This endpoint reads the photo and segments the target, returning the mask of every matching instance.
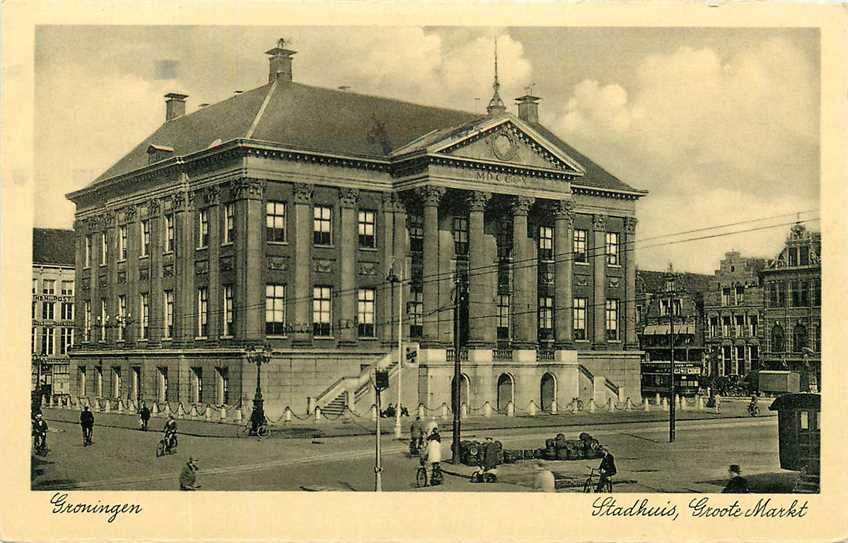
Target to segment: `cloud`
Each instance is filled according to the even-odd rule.
[[[644,233],[654,235],[817,207],[819,184],[818,145],[818,83],[813,66],[788,39],[768,39],[726,59],[713,49],[682,47],[670,53],[650,55],[637,64],[635,83],[628,88],[618,83],[587,79],[577,83],[561,109],[547,119],[558,133],[630,184],[652,191],[638,206]],[[719,237],[716,242],[701,242],[697,250],[685,245],[655,249],[640,256],[640,265],[654,267],[660,261],[674,260],[695,269],[710,270],[728,244]],[[736,247],[761,254],[765,247],[774,246],[775,233],[740,237]]]

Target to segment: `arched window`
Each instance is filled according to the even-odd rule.
[[[806,327],[801,324],[799,324],[794,327],[793,334],[793,352],[801,352],[804,347],[807,347],[807,334]]]
[[[785,348],[784,341],[784,333],[782,328],[779,324],[775,324],[772,330],[771,335],[771,348],[772,352],[784,352]]]

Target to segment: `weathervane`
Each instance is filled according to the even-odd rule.
[[[498,63],[497,40],[497,36],[494,39],[494,70],[493,95],[487,107],[487,113],[491,115],[504,112],[506,108],[499,94],[499,89],[500,87],[498,73]]]

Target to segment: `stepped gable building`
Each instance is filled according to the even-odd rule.
[[[185,94],[167,94],[165,123],[89,185],[68,195],[75,205],[78,346],[72,353],[73,392],[80,396],[179,403],[250,406],[257,375],[246,349],[268,342],[274,352],[261,377],[266,412],[274,419],[288,405],[298,414],[320,405],[326,412],[346,406],[364,414],[373,400],[368,375],[374,364],[390,365],[391,388],[397,385],[398,294],[403,296],[403,340],[421,345],[416,365],[402,369],[405,406],[451,404],[454,278],[458,272],[468,277],[468,296],[460,308],[463,369],[462,397],[472,411],[485,402],[504,411],[510,400],[519,413],[531,402],[548,410],[579,397],[605,401],[611,394],[639,398],[639,357],[634,300],[636,272],[632,245],[636,232],[635,203],[644,194],[605,171],[539,123],[538,96],[517,97],[518,116],[506,111],[497,81],[485,116],[304,85],[293,80],[292,52],[283,40],[270,51],[269,83],[187,114]],[[402,292],[386,279],[392,273],[403,276]]]
[[[761,271],[766,267],[767,260],[762,258],[744,257],[737,251],[729,251],[724,256],[710,283],[710,287],[705,296],[707,359],[706,370],[708,375],[719,376],[737,375],[744,376],[760,368],[764,331],[763,323],[764,305],[764,291],[760,276]]]
[[[763,369],[776,370],[790,370],[800,373],[801,390],[821,389],[821,233],[808,230],[801,222],[792,226],[782,250],[761,272],[761,280],[765,290],[765,308],[764,331],[766,343],[762,358]]]
[[[69,351],[74,343],[75,335],[75,263],[74,258],[75,234],[72,230],[35,228],[33,232],[32,330],[32,384],[34,389],[38,382],[44,395],[64,395],[69,393]]]

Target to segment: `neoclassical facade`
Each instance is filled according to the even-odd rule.
[[[635,204],[646,193],[621,182],[538,123],[538,97],[518,97],[518,116],[506,111],[496,86],[486,116],[307,86],[292,81],[292,52],[280,44],[270,51],[269,83],[186,115],[184,94],[166,95],[166,123],[91,184],[67,196],[76,204],[77,344],[71,353],[73,393],[79,396],[178,403],[250,406],[257,373],[247,353],[250,346],[271,344],[272,361],[262,367],[262,387],[268,413],[276,418],[287,405],[298,414],[318,406],[328,412],[345,406],[364,413],[372,401],[368,376],[374,365],[390,366],[392,390],[402,374],[404,405],[435,407],[449,402],[454,356],[462,357],[462,400],[471,411],[486,403],[504,412],[511,401],[518,413],[532,403],[548,411],[579,397],[604,402],[610,396],[640,400],[635,307]],[[415,364],[397,368],[398,321],[404,342],[421,347]],[[454,296],[461,283],[469,289],[454,316]],[[463,350],[453,352],[455,318]]]

